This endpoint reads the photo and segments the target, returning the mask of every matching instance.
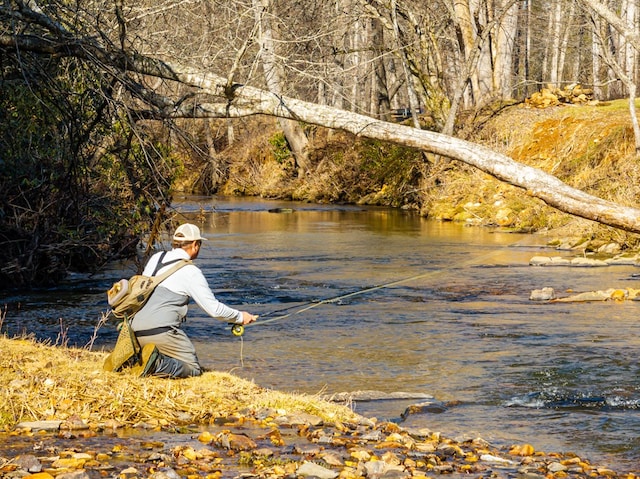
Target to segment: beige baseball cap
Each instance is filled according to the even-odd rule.
[[[174,241],[184,242],[191,241],[203,241],[207,238],[203,238],[200,233],[200,229],[195,225],[188,223],[186,223],[179,226],[175,231],[173,238]]]

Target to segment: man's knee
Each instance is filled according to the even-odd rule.
[[[199,376],[202,374],[202,369],[198,364],[194,365],[160,353],[155,365],[154,375],[172,378],[183,378]]]
[[[191,375],[192,377],[201,376],[203,373],[204,372],[200,365],[198,365],[195,367],[192,366],[191,371]]]

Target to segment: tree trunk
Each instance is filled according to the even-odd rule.
[[[482,47],[476,43],[476,34],[469,2],[462,0],[454,0],[455,21],[460,33],[461,44],[464,55],[465,62],[468,66],[472,57],[476,60],[473,61],[474,67],[478,60],[480,53],[475,51]],[[459,85],[456,87],[456,91],[460,88],[466,89],[467,80],[470,82],[471,90],[471,95],[478,97],[480,89],[478,77],[470,71],[465,73],[468,78],[460,79]],[[462,93],[459,98],[462,99]]]
[[[557,70],[558,70],[557,77],[557,85],[560,87],[564,81],[565,75],[565,66],[567,50],[568,50],[569,36],[574,18],[575,10],[575,2],[571,0],[569,12],[563,11],[563,22],[561,32],[563,28],[562,39],[560,45],[560,52]],[[574,80],[572,77],[570,80]]]
[[[391,121],[390,110],[390,97],[388,89],[387,73],[385,64],[386,58],[384,44],[384,32],[382,22],[376,18],[370,19],[371,37],[371,42],[373,53],[373,70],[371,96],[371,116],[382,120]]]
[[[494,53],[494,92],[499,93],[502,99],[512,98],[513,94],[513,56],[517,29],[518,11],[518,3],[508,1],[499,2],[504,11],[496,13],[503,16],[497,23],[495,30],[496,31],[493,51]]]
[[[549,75],[548,79],[549,83],[556,87],[559,87],[559,74],[560,50],[561,40],[562,10],[561,0],[556,0],[550,11],[550,50],[550,58]]]
[[[635,141],[635,150],[636,156],[640,156],[640,127],[638,123],[637,113],[635,105],[636,96],[636,92],[637,88],[635,83],[631,82],[627,86],[629,93],[629,104],[630,114],[632,121],[633,128]]]
[[[402,67],[404,79],[406,83],[407,92],[413,125],[416,128],[420,128],[419,115],[420,106],[414,85],[414,81],[409,69],[405,47],[402,43],[400,35],[400,30],[397,13],[397,0],[391,0],[391,14],[394,42],[399,52],[399,56]]]
[[[602,100],[604,97],[602,86],[602,80],[600,72],[601,68],[601,55],[602,57],[601,44],[599,37],[600,25],[602,21],[597,15],[591,15],[592,39],[592,78],[594,97],[597,100]]]
[[[267,88],[276,95],[282,94],[282,76],[280,71],[280,67],[276,60],[275,43],[270,18],[269,8],[270,0],[253,0],[256,13],[256,20],[261,27],[261,31],[259,40],[261,45],[260,56],[262,61]],[[279,118],[279,122],[298,168],[298,175],[303,176],[310,168],[308,156],[308,140],[301,126],[295,121]]]
[[[353,111],[362,111],[363,102],[361,100],[363,89],[361,85],[366,77],[366,75],[363,70],[366,62],[361,59],[362,55],[361,50],[362,46],[365,42],[363,38],[363,28],[361,20],[357,20],[354,24],[349,39],[350,43],[347,48],[352,52],[348,57],[350,64],[346,66],[346,69],[350,69],[356,73],[351,84],[350,93],[349,109]]]
[[[228,145],[233,145],[235,141],[235,132],[233,123],[230,118],[227,121],[227,141]]]
[[[532,0],[527,0],[526,5],[526,39],[525,43],[526,47],[525,58],[525,74],[524,79],[528,81],[531,77],[530,73],[531,57],[531,41],[532,37],[531,16],[531,6]],[[527,87],[526,96],[528,97],[530,93],[529,91],[529,87]]]
[[[637,59],[637,53],[629,41],[625,39],[623,43],[624,47],[624,67],[627,75],[634,84],[636,81],[636,75],[635,75]],[[636,25],[636,16],[637,9],[635,0],[628,2],[624,2],[627,4],[624,11],[626,12],[626,24]]]

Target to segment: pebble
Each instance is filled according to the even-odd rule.
[[[547,466],[547,470],[550,472],[555,473],[562,471],[566,471],[567,467],[558,462],[552,462]]]
[[[633,473],[620,474],[606,467],[598,467],[573,454],[536,452],[531,444],[516,444],[504,449],[495,448],[482,438],[455,440],[443,437],[440,433],[423,429],[405,429],[396,423],[372,421],[373,426],[365,426],[359,422],[351,424],[322,424],[321,428],[306,424],[293,427],[275,427],[273,422],[267,423],[249,415],[234,424],[211,425],[209,432],[198,431],[193,433],[190,443],[185,442],[184,434],[176,434],[177,445],[167,445],[144,433],[144,438],[126,440],[107,432],[84,451],[76,439],[72,441],[58,431],[34,436],[26,427],[11,435],[12,449],[20,440],[26,449],[41,451],[41,455],[32,453],[17,454],[13,460],[0,457],[0,479],[53,479],[87,479],[100,476],[127,479],[142,477],[161,479],[197,478],[216,479],[227,477],[261,479],[285,478],[352,479],[421,479],[438,475],[466,476],[478,479],[563,479],[588,479],[596,476],[614,479],[637,479]],[[288,418],[281,423],[290,424],[291,414],[281,411]],[[52,450],[58,450],[57,456],[50,457]],[[165,438],[173,435],[162,433]],[[29,440],[38,446],[29,445]]]
[[[84,470],[76,470],[78,471],[73,471],[65,473],[60,474],[56,476],[56,479],[90,479],[90,477],[88,473]]]
[[[304,477],[312,476],[321,479],[334,479],[340,474],[337,472],[319,465],[312,462],[305,461],[297,470],[297,474]]]
[[[181,479],[181,477],[174,469],[170,468],[163,468],[156,471],[149,476],[149,479]]]
[[[38,473],[42,471],[42,464],[35,455],[28,454],[26,455],[21,455],[15,458],[14,461],[21,469],[25,470],[30,473]]]

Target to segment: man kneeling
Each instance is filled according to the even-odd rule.
[[[142,377],[151,375],[175,378],[182,378],[201,375],[203,371],[196,354],[195,347],[181,327],[186,318],[188,309],[187,305],[191,298],[210,316],[227,322],[245,325],[255,321],[258,316],[231,308],[216,299],[201,270],[193,264],[187,264],[174,273],[157,286],[146,304],[133,318],[131,325],[142,348],[142,364],[133,370]],[[199,228],[193,224],[185,223],[177,228],[173,237],[173,249],[167,253],[159,252],[151,257],[145,267],[143,274],[150,276],[161,273],[176,262],[182,259],[193,260],[197,258],[202,242],[206,239],[201,237]]]

